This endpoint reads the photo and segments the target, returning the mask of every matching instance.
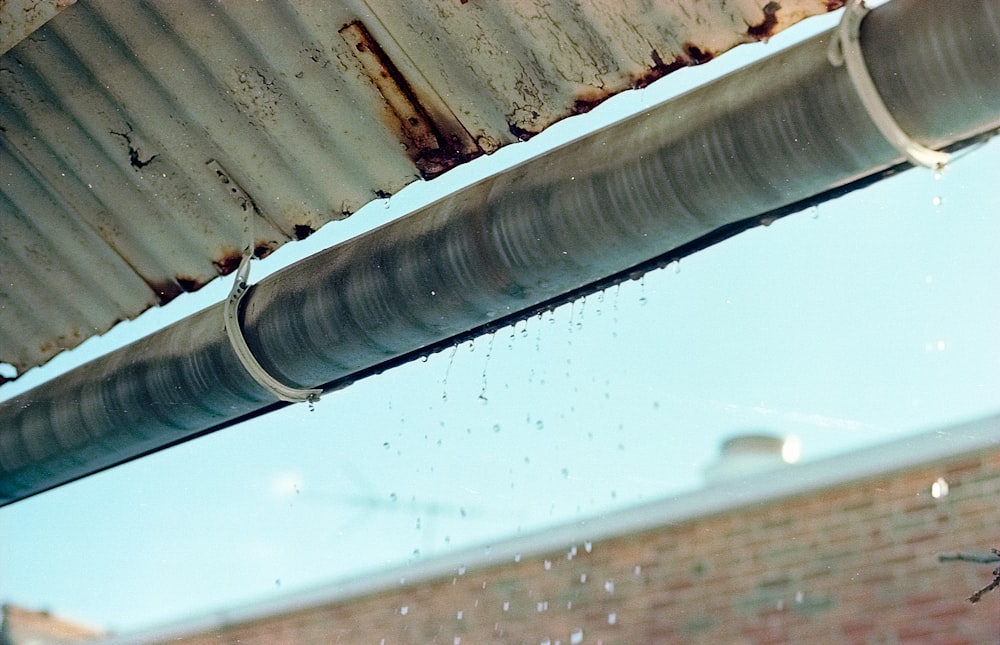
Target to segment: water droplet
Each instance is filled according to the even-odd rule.
[[[614,593],[614,582],[611,580],[607,580],[604,584],[604,588],[607,593],[612,594]]]
[[[456,616],[457,620],[462,620],[463,618],[463,612],[462,610],[458,610]]]
[[[933,206],[938,207],[942,205],[943,203],[943,198],[937,195],[933,197],[931,201]]]
[[[634,574],[636,575],[640,575],[641,573],[641,567],[640,565],[636,565],[634,569]]]
[[[426,355],[422,355],[420,358],[420,362],[425,363],[428,361],[428,356]]]
[[[819,209],[818,205],[813,205],[809,207],[808,212],[812,219],[818,219],[819,215]]]
[[[505,601],[503,604],[503,611],[505,612],[509,611],[509,601]]]
[[[544,563],[544,569],[547,570],[551,570],[551,561],[549,560],[545,560]]]
[[[608,614],[608,624],[611,625],[615,625],[617,621],[617,616],[615,612],[612,612]]]
[[[501,428],[500,424],[494,424],[493,427],[493,432],[495,433],[499,433],[501,429]]]
[[[518,553],[514,555],[514,561],[515,563],[519,563],[521,560],[521,555],[522,554]]]
[[[548,602],[546,601],[539,601],[537,604],[537,611],[540,613],[548,610]]]
[[[571,645],[576,645],[583,642],[583,630],[578,628],[572,631],[570,637],[570,641]]]
[[[672,268],[674,274],[679,274],[681,270],[680,262],[679,260],[675,260],[670,263],[670,265]]]
[[[586,541],[584,544],[584,548],[587,553],[593,552],[592,551],[593,545],[591,541]]]
[[[586,573],[582,573],[580,577],[580,583],[586,583],[587,579],[587,575]]]
[[[408,613],[408,606],[405,606],[405,605],[400,608],[400,614],[403,615],[407,615]]]
[[[461,565],[458,569],[458,575],[464,575],[466,571],[466,569],[465,565]]]

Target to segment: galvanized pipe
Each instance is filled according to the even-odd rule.
[[[280,381],[298,387],[333,387],[491,324],[499,324],[605,280],[637,270],[738,229],[902,168],[902,156],[883,139],[863,109],[845,71],[826,61],[827,34],[811,40],[738,73],[460,191],[398,221],[313,256],[262,281],[245,295],[242,319],[246,340],[260,364]],[[0,504],[5,504],[270,409],[276,400],[246,373],[226,339],[221,303],[0,405]],[[861,26],[862,44],[870,71],[887,105],[905,132],[929,147],[957,146],[1000,129],[1000,8],[994,0],[897,0],[872,12]]]

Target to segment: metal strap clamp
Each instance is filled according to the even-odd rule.
[[[322,390],[318,389],[299,389],[290,387],[281,383],[267,372],[256,359],[246,342],[238,317],[240,303],[249,286],[250,263],[252,258],[252,245],[246,249],[236,274],[233,286],[224,304],[224,320],[226,333],[233,349],[244,368],[256,382],[283,401],[295,403],[306,402],[313,404],[319,400]]]
[[[828,50],[828,58],[835,68],[845,64],[849,76],[861,101],[875,125],[887,140],[891,144],[913,164],[941,170],[952,159],[950,154],[928,148],[910,138],[896,122],[880,96],[867,68],[860,45],[859,31],[861,22],[870,10],[865,4],[864,0],[848,0],[843,16]]]

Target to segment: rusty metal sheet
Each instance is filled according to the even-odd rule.
[[[101,0],[77,4],[52,18],[67,2],[21,2],[0,3],[0,17],[29,6],[51,18],[37,29],[0,57],[0,361],[21,373],[139,313],[233,271],[248,242],[260,257],[407,185],[537,133],[566,116],[586,111],[617,92],[645,85],[679,67],[699,64],[738,44],[763,39],[805,17],[839,7],[838,0],[627,0],[553,3],[534,0],[500,3],[460,0],[307,2],[196,2]]]
[[[67,7],[73,4],[77,0],[0,0],[0,54],[7,51]]]

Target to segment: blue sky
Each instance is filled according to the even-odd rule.
[[[297,405],[0,509],[0,601],[42,608],[117,630],[128,630],[411,562],[695,488],[723,438],[756,429],[801,439],[808,460],[995,413],[1000,409],[1000,261],[994,246],[1000,235],[1000,145],[994,142],[959,159],[940,176],[921,168],[726,241],[657,272],[325,396],[313,409]],[[253,279],[317,250],[412,210],[463,183],[676,93],[830,23],[827,17],[767,44],[749,47],[615,99],[534,139],[374,205],[254,265]],[[61,371],[224,298],[230,284],[224,279],[88,343],[0,390],[5,399]]]

